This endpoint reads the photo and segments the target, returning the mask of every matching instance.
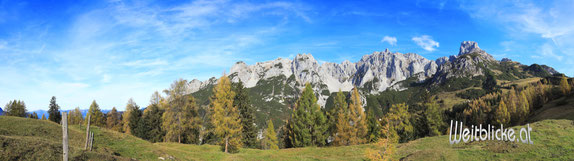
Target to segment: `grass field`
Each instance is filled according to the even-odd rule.
[[[95,127],[93,130],[95,134],[94,151],[90,152],[83,152],[85,134],[82,127],[73,124],[70,128],[70,141],[71,157],[75,160],[156,160],[160,157],[178,160],[363,160],[366,148],[376,148],[373,144],[339,147],[327,147],[323,148],[315,147],[274,150],[241,149],[240,153],[232,154],[226,154],[220,151],[219,146],[211,145],[192,145],[172,143],[151,143],[129,135]],[[574,160],[574,122],[570,120],[544,120],[530,125],[533,129],[532,137],[534,145],[510,142],[489,141],[450,145],[447,136],[429,137],[397,145],[395,159],[416,160],[561,160]],[[0,160],[60,160],[62,151],[61,140],[61,128],[58,124],[46,121],[14,117],[0,116]]]

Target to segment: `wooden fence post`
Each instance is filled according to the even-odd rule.
[[[62,118],[61,123],[62,121],[63,138],[63,161],[68,161],[68,130],[67,117],[67,113],[65,112],[62,113]]]
[[[89,151],[92,151],[94,137],[94,133],[92,131],[90,139],[90,146],[89,144],[90,148],[89,146]]]
[[[89,114],[87,120],[88,122],[86,132],[86,141],[84,150],[88,150],[88,146],[90,134],[89,130],[90,132],[90,124],[91,120],[90,122],[91,117]]]

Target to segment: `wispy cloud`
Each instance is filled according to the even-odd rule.
[[[537,45],[542,56],[549,57],[560,61],[567,60],[574,60],[574,46],[570,45],[574,43],[574,20],[572,17],[572,10],[574,5],[574,1],[561,0],[553,1],[532,1],[528,0],[524,1],[489,1],[474,1],[461,4],[461,8],[469,13],[474,18],[482,20],[492,21],[506,29],[509,36],[516,38],[516,41],[525,40],[527,35],[536,35],[538,39],[546,41]]]
[[[432,37],[431,37],[427,35],[423,35],[421,36],[416,36],[412,38],[412,42],[413,41],[420,47],[427,51],[431,52],[436,50],[435,46],[436,47],[439,47],[439,43],[433,40]]]
[[[290,2],[250,3],[219,0],[213,1],[198,0],[189,2],[179,2],[165,5],[146,1],[111,1],[97,7],[89,7],[85,10],[78,10],[65,19],[70,22],[59,23],[59,28],[51,28],[23,27],[10,37],[0,37],[0,59],[4,61],[0,68],[12,72],[2,72],[3,76],[15,78],[21,81],[1,81],[0,91],[22,91],[0,95],[0,102],[6,102],[10,99],[21,99],[25,98],[30,110],[42,108],[52,95],[57,96],[64,110],[75,106],[86,107],[82,103],[89,104],[92,98],[98,100],[102,108],[122,107],[130,97],[144,106],[152,92],[168,87],[171,82],[178,78],[190,79],[194,78],[205,79],[219,74],[230,67],[235,61],[255,59],[249,56],[249,51],[258,46],[265,44],[270,37],[284,31],[280,30],[292,21],[314,22],[308,14],[309,9],[305,4]]]
[[[384,36],[382,40],[381,41],[381,42],[385,42],[392,46],[395,46],[397,42],[397,38],[395,37],[388,36]]]

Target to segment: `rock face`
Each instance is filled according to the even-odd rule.
[[[484,70],[488,65],[493,63],[498,64],[499,62],[494,59],[491,55],[480,49],[477,43],[472,41],[465,41],[461,43],[461,44],[458,56],[450,56],[448,59],[445,57],[437,59],[437,64],[440,65],[433,79],[433,83],[437,84],[446,81],[446,79],[453,77],[472,77],[476,76],[485,75]]]
[[[318,95],[318,102],[323,105],[328,97],[328,93],[341,91],[350,91],[355,86],[361,88],[368,89],[368,92],[375,93],[383,91],[397,83],[408,78],[417,75],[418,80],[423,80],[432,76],[437,70],[438,66],[436,62],[427,59],[419,55],[411,53],[403,54],[397,52],[393,53],[387,50],[380,52],[375,52],[369,55],[365,55],[357,62],[353,63],[349,61],[345,61],[339,64],[330,62],[319,65],[318,61],[310,54],[298,54],[293,60],[280,58],[271,61],[259,62],[253,65],[248,65],[243,62],[238,62],[232,66],[229,74],[232,82],[242,81],[246,88],[251,88],[256,86],[259,81],[281,76],[285,76],[285,78],[294,78],[296,83],[288,84],[294,88],[299,89],[303,88],[306,83],[310,83]],[[210,84],[215,84],[217,80],[213,78],[204,82],[197,80],[192,80],[189,84],[191,93],[195,92],[205,87]]]
[[[310,83],[317,95],[319,104],[323,106],[331,93],[339,91],[350,91],[354,87],[360,88],[362,93],[378,93],[389,88],[399,90],[404,89],[399,82],[411,78],[420,81],[431,80],[433,84],[440,84],[453,77],[472,77],[484,75],[485,70],[489,70],[491,66],[497,66],[501,63],[480,48],[476,42],[470,41],[465,41],[461,43],[458,55],[438,58],[435,62],[413,53],[402,54],[397,52],[393,53],[388,50],[365,55],[357,62],[345,61],[341,63],[328,63],[319,64],[311,54],[299,54],[292,59],[279,58],[274,60],[248,65],[241,61],[234,64],[231,68],[229,75],[232,82],[242,81],[247,88],[251,88],[273,84],[278,84],[282,85],[270,89],[271,96],[264,96],[265,100],[288,98],[295,98],[297,92],[304,87],[306,83]],[[217,82],[214,77],[206,81],[192,80],[189,84],[190,91],[193,93]],[[550,67],[542,66],[551,74],[558,73]],[[283,91],[286,89],[295,89],[296,92]],[[510,61],[508,58],[503,61]]]

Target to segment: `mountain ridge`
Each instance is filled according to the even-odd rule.
[[[460,46],[458,55],[453,55],[432,60],[427,59],[420,55],[413,53],[407,53],[391,52],[387,49],[381,52],[375,52],[365,55],[357,62],[351,62],[347,60],[340,63],[327,62],[320,65],[311,54],[297,54],[293,59],[279,58],[273,60],[262,62],[258,62],[252,65],[248,65],[242,61],[236,62],[230,69],[229,75],[232,82],[237,82],[241,81],[245,84],[246,88],[253,88],[262,80],[268,79],[279,76],[285,76],[287,79],[294,75],[294,81],[283,83],[290,83],[291,88],[301,89],[305,83],[309,83],[314,87],[314,91],[318,93],[318,101],[321,106],[324,106],[328,97],[321,93],[331,93],[336,92],[340,89],[342,91],[349,91],[354,87],[365,89],[365,94],[375,94],[389,89],[400,90],[406,88],[397,83],[412,77],[416,78],[417,82],[421,82],[431,78],[434,84],[444,83],[448,79],[452,77],[473,77],[485,75],[485,70],[489,70],[490,66],[499,66],[502,62],[506,62],[511,59],[505,58],[499,61],[478,46],[478,43],[473,41],[463,41]],[[189,84],[190,93],[194,93],[210,85],[216,84],[217,79],[213,77],[208,80],[202,82],[194,78]],[[541,69],[551,74],[559,73],[552,68],[542,64]]]

